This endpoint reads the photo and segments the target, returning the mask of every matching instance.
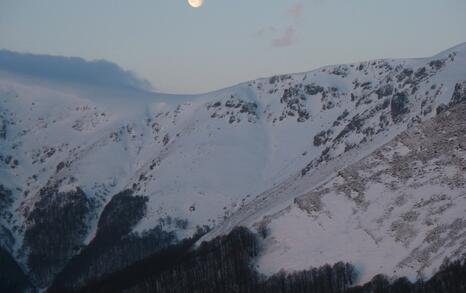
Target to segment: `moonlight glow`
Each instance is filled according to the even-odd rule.
[[[198,8],[202,6],[204,1],[205,0],[188,0],[189,5],[194,8]]]

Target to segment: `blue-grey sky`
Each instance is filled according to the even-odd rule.
[[[112,61],[134,72],[150,81],[157,90],[176,93],[195,93],[209,91],[252,79],[276,74],[306,71],[323,65],[358,61],[386,57],[416,57],[432,55],[459,43],[466,42],[466,0],[235,0],[204,0],[204,5],[198,9],[189,8],[186,0],[0,0],[0,48],[22,52],[82,57],[89,60],[104,59]]]

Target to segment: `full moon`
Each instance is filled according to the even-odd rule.
[[[204,1],[205,0],[188,0],[189,5],[194,8],[198,8],[202,6]]]

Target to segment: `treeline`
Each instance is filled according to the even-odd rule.
[[[165,248],[148,258],[122,270],[89,283],[84,287],[74,291],[67,291],[63,288],[54,288],[48,292],[137,292],[174,293],[178,292],[209,293],[229,292],[234,293],[332,293],[337,292],[360,293],[439,293],[466,292],[466,263],[459,261],[446,264],[430,280],[411,283],[406,277],[391,281],[383,275],[377,275],[369,282],[361,286],[354,286],[356,274],[352,264],[338,263],[333,266],[328,265],[318,268],[289,273],[281,272],[269,277],[260,274],[251,265],[252,259],[258,255],[260,249],[257,236],[247,229],[239,227],[233,230],[229,235],[220,237],[208,242],[203,243],[197,248],[192,247],[205,231],[201,231],[193,237]]]
[[[27,249],[27,264],[29,276],[35,285],[39,287],[44,287],[50,284],[58,273],[63,269],[71,257],[76,253],[77,247],[85,238],[88,228],[86,223],[89,213],[92,208],[92,202],[80,188],[65,193],[59,192],[58,185],[54,185],[43,187],[39,192],[38,201],[34,203],[34,209],[28,214],[23,246]]]
[[[417,282],[412,283],[406,278],[400,278],[391,283],[386,276],[380,275],[375,276],[371,281],[361,286],[354,287],[347,291],[349,293],[457,293],[466,292],[466,261],[462,261],[458,260],[451,263],[444,264],[438,273],[437,273],[427,281],[418,280]]]
[[[55,290],[55,288],[70,289],[82,287],[93,278],[101,278],[103,275],[112,273],[123,269],[153,254],[159,250],[174,244],[176,239],[174,232],[165,232],[160,225],[139,235],[132,234],[131,230],[138,221],[143,217],[146,207],[147,198],[140,196],[133,196],[132,191],[126,190],[116,194],[105,207],[99,219],[96,235],[92,241],[70,260],[61,272],[56,276],[50,290]]]
[[[0,247],[0,292],[34,292],[34,288],[30,281],[16,262],[10,255],[7,251]]]
[[[344,292],[354,283],[355,275],[353,267],[349,264],[339,263],[333,266],[327,265],[323,267],[292,273],[279,273],[268,278],[260,274],[250,265],[252,260],[259,252],[258,241],[255,234],[245,228],[237,228],[229,234],[201,244],[198,248],[192,250],[192,246],[200,235],[171,246],[160,251],[149,258],[116,273],[111,274],[99,280],[95,280],[76,292],[196,292],[200,293],[219,292],[265,292],[269,293],[278,292]],[[54,288],[51,292],[65,292],[64,288]]]
[[[466,292],[466,261],[457,261],[444,264],[438,273],[427,281],[410,282],[405,278],[390,281],[386,276],[377,275],[369,282],[360,286],[354,286],[357,275],[352,265],[339,262],[333,266],[328,265],[318,268],[294,272],[281,272],[269,277],[262,275],[251,266],[252,260],[258,255],[260,248],[257,236],[247,229],[239,227],[233,230],[229,235],[218,237],[211,241],[202,243],[198,248],[194,245],[207,230],[200,229],[193,237],[162,248],[157,252],[123,269],[103,275],[99,274],[94,279],[76,287],[80,282],[73,281],[73,273],[77,273],[74,277],[82,280],[82,271],[86,265],[86,261],[82,263],[78,271],[71,270],[67,272],[66,277],[49,288],[47,292],[81,292],[85,293],[114,292],[138,292],[174,293],[178,292],[209,293],[214,292],[253,293],[329,293],[337,292],[360,293],[437,293]],[[34,288],[8,253],[0,249],[0,292],[35,292]]]
[[[132,288],[145,280],[158,275],[183,259],[183,257],[189,253],[193,246],[207,231],[199,228],[197,232],[191,237],[183,240],[177,243],[163,248],[150,256],[145,258],[126,268],[110,274],[108,274],[103,277],[94,279],[88,282],[86,286],[81,287],[77,289],[64,282],[57,282],[47,290],[48,293],[75,292],[122,292],[126,288]],[[72,275],[68,274],[69,278]]]

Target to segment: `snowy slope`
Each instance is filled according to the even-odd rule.
[[[266,273],[274,273],[282,269],[291,270],[308,268],[310,264],[316,266],[343,261],[352,262],[360,271],[360,282],[368,282],[377,272],[390,276],[407,276],[414,280],[419,277],[430,276],[439,268],[445,258],[456,259],[466,256],[466,132],[466,104],[464,103],[434,119],[408,130],[364,159],[341,170],[321,186],[301,195],[279,212],[270,214],[260,220],[270,228],[270,235],[264,242],[264,250],[257,263],[259,269]]]
[[[59,198],[75,192],[86,195],[80,199],[86,207],[82,212],[84,228],[72,241],[75,245],[88,244],[94,237],[101,212],[114,195],[127,188],[148,198],[146,214],[133,229],[140,233],[164,222],[164,229],[177,231],[179,237],[191,235],[197,226],[208,225],[216,228],[205,239],[227,232],[236,225],[253,225],[265,215],[282,210],[296,197],[315,188],[333,176],[339,170],[367,156],[410,126],[433,117],[449,104],[458,84],[466,79],[466,45],[461,45],[431,58],[395,60],[377,60],[355,64],[330,66],[306,73],[278,76],[252,81],[211,93],[193,96],[168,95],[129,89],[116,89],[47,80],[0,72],[0,183],[6,191],[8,203],[0,206],[2,233],[9,236],[2,244],[26,267],[33,244],[24,240],[37,224],[41,208],[53,206],[48,198],[51,191]],[[186,225],[165,224],[167,217],[188,221]],[[265,271],[275,269],[276,265],[264,261]],[[60,270],[61,263],[53,271]]]

